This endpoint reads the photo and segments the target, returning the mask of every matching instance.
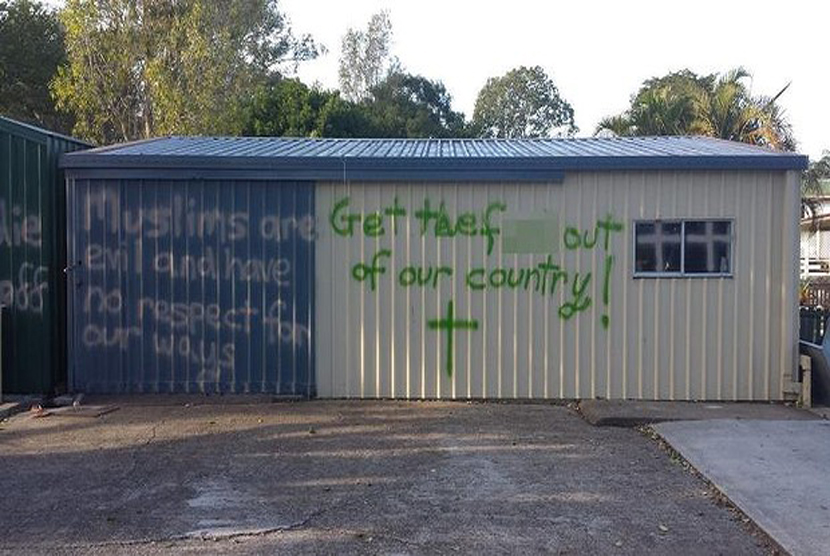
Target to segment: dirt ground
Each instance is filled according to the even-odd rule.
[[[715,503],[705,484],[672,461],[654,440],[632,429],[591,427],[567,407],[542,404],[318,401],[287,403],[227,404],[203,403],[203,398],[148,405],[140,399],[119,403],[119,410],[97,418],[55,415],[38,419],[23,413],[0,425],[0,553],[158,553],[206,551],[216,553],[392,554],[461,553],[631,554],[764,554],[770,551],[733,513]]]

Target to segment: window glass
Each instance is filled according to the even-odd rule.
[[[732,222],[728,220],[675,220],[673,221],[643,221],[635,223],[635,273],[640,274],[715,275],[732,274]]]
[[[655,222],[638,222],[635,226],[635,268],[638,273],[679,273],[681,269],[681,235],[682,223],[678,221],[659,221]]]
[[[708,220],[704,221],[685,221],[685,240],[684,272],[692,274],[728,274],[731,270],[731,221]]]

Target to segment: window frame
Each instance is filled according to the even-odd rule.
[[[631,229],[632,251],[631,257],[632,271],[632,277],[636,279],[649,278],[734,278],[734,261],[735,223],[734,217],[674,217],[670,218],[655,218],[649,219],[645,218],[633,219]],[[715,222],[728,222],[730,226],[729,257],[729,272],[691,272],[686,272],[685,267],[686,235],[686,222]],[[651,224],[674,223],[680,223],[681,227],[680,234],[680,259],[681,263],[680,270],[676,272],[658,271],[638,271],[636,267],[637,257],[637,224]]]

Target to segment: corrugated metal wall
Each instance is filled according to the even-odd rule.
[[[748,400],[781,399],[788,375],[795,368],[797,240],[797,175],[780,172],[648,172],[567,173],[564,184],[402,184],[336,183],[317,185],[317,388],[321,397],[470,398],[596,398]],[[733,218],[733,278],[633,278],[632,224],[635,219]]]
[[[3,331],[3,392],[49,394],[64,387],[66,374],[66,330],[64,274],[65,260],[65,188],[62,172],[58,172],[58,158],[61,153],[88,148],[87,144],[0,117],[0,304],[7,307]]]
[[[234,392],[313,396],[313,365],[314,187],[309,182],[136,180],[69,179],[67,184],[70,197],[71,315],[70,377],[72,389],[88,392]]]

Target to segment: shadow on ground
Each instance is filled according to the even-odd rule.
[[[224,552],[380,553],[497,552],[653,554],[761,554],[768,551],[706,493],[706,486],[676,465],[650,440],[632,429],[595,429],[565,407],[537,404],[315,401],[277,404],[147,406],[127,404],[115,412],[96,419],[53,416],[37,420],[23,413],[0,426],[0,551],[109,553],[139,551],[147,553],[209,549]]]

